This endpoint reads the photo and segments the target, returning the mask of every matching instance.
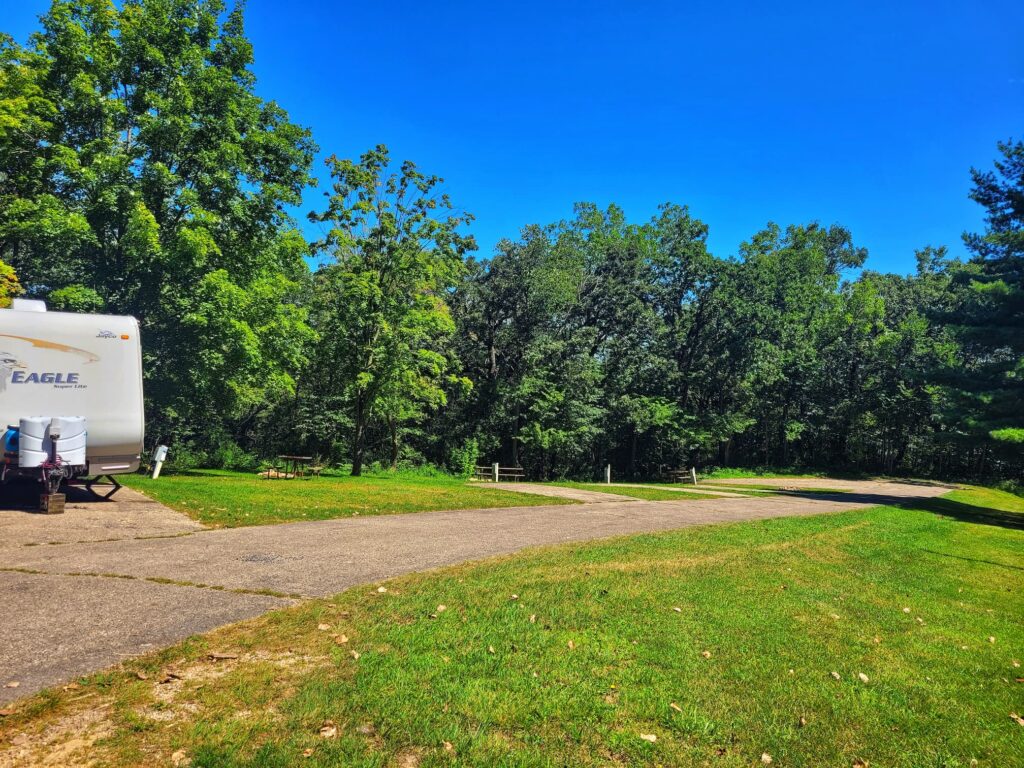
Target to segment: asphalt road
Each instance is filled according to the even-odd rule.
[[[819,481],[822,486],[848,488],[850,493],[827,496],[744,497],[654,502],[626,500],[613,494],[598,502],[590,491],[585,504],[449,511],[341,519],[233,529],[202,530],[186,518],[127,489],[106,504],[71,504],[65,516],[43,516],[16,510],[0,510],[0,596],[3,600],[3,618],[0,622],[0,704],[206,631],[311,597],[332,595],[355,585],[531,547],[707,524],[824,513],[940,495],[947,487],[880,482]],[[799,481],[801,487],[813,486],[817,481]]]

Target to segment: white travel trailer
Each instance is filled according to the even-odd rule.
[[[6,427],[0,480],[5,482],[14,477],[32,477],[44,483],[49,493],[54,493],[62,481],[81,476],[98,476],[134,472],[139,467],[143,445],[144,425],[140,335],[138,321],[134,317],[48,312],[43,302],[15,299],[10,309],[0,309],[0,428]]]

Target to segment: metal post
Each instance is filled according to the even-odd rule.
[[[696,472],[695,467],[691,467],[691,472],[693,483],[696,487],[697,483],[697,476]]]
[[[605,478],[606,484],[611,484],[611,464],[607,464],[605,472]]]
[[[499,481],[499,463],[493,463],[493,481],[498,484]]]

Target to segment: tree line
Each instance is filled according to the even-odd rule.
[[[578,204],[568,220],[529,226],[477,259],[470,217],[445,195],[441,179],[376,147],[353,159],[331,156],[326,205],[307,214],[322,236],[308,241],[292,214],[314,177],[315,139],[276,103],[257,96],[242,11],[215,0],[133,0],[116,6],[106,0],[56,1],[24,45],[0,34],[0,294],[43,297],[54,310],[135,315],[143,330],[148,440],[209,464],[244,465],[262,456],[303,451],[352,466],[430,464],[461,472],[481,461],[524,466],[531,477],[594,476],[609,462],[619,476],[650,477],[689,465],[801,466],[948,477],[1021,479],[1024,466],[1024,141],[1002,142],[993,169],[971,171],[969,195],[986,211],[984,232],[964,235],[969,260],[950,259],[946,247],[922,247],[914,275],[881,274],[865,267],[866,252],[842,225],[769,224],[726,258],[708,252],[708,228],[685,205],[665,204],[647,221],[630,221],[620,208]]]

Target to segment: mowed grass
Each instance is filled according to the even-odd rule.
[[[16,739],[29,757],[40,758],[75,737],[89,743],[88,756],[103,765],[282,766],[753,766],[766,755],[778,766],[1009,766],[1022,764],[1024,728],[1009,716],[1024,713],[1024,626],[1024,500],[1004,493],[971,490],[905,508],[886,507],[835,514],[715,526],[562,547],[370,585],[220,630],[118,669],[23,702],[0,724],[2,751]]]
[[[215,470],[196,470],[175,474],[162,475],[157,481],[141,475],[125,476],[125,484],[207,525],[215,527],[235,527],[364,515],[398,514],[424,511],[575,503],[567,500],[488,488],[451,477],[428,477],[398,473],[383,473],[359,477],[329,476],[308,479],[268,480],[254,474]]]
[[[716,498],[715,496],[690,491],[672,490],[655,484],[630,486],[614,485],[595,483],[586,483],[567,481],[560,481],[549,484],[557,486],[618,495],[642,500],[661,501]]]

